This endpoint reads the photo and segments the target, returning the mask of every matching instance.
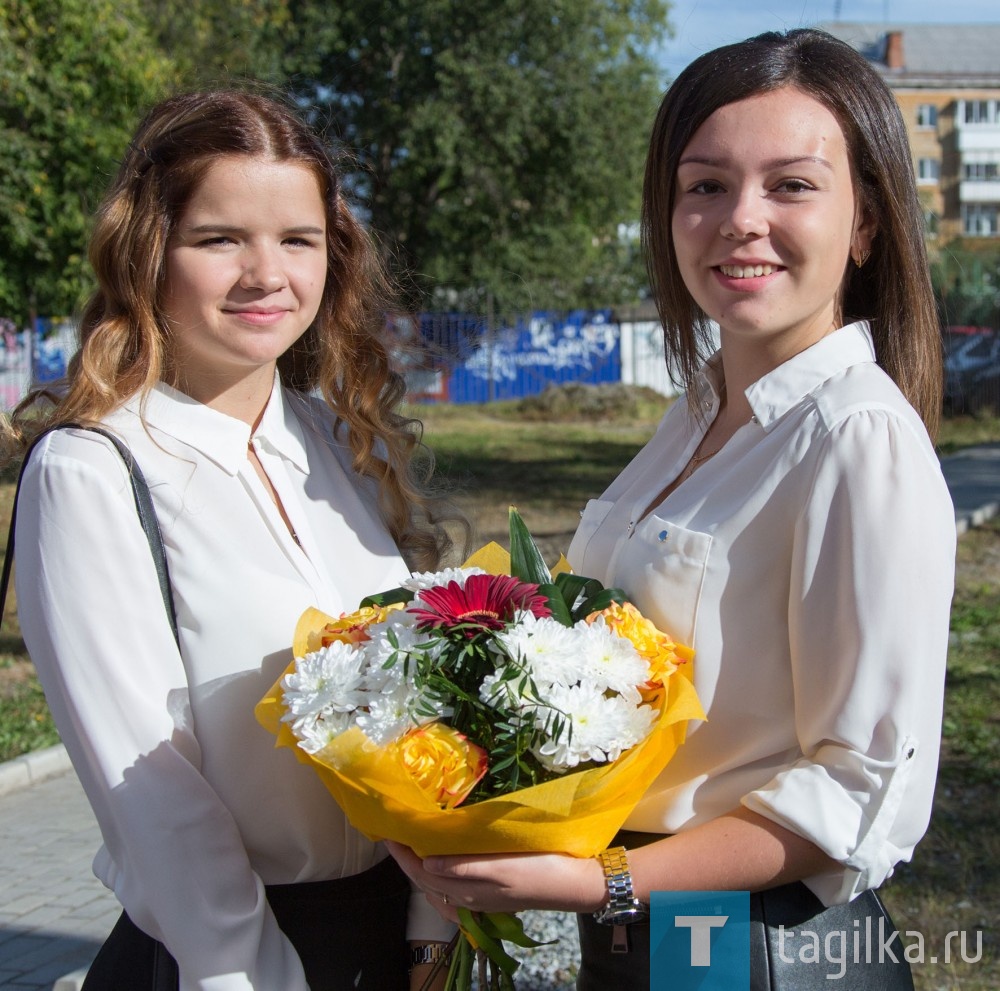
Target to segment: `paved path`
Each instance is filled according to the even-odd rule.
[[[958,531],[962,533],[970,526],[979,525],[1000,513],[1000,444],[989,444],[972,448],[942,460],[942,464],[955,506]]]
[[[96,824],[61,746],[0,766],[0,988],[21,991],[78,991],[85,969],[119,913],[116,901],[91,874],[91,861],[100,841]],[[980,446],[942,461],[956,507],[956,525],[960,533],[1000,513],[1000,444]]]
[[[22,991],[50,991],[62,977],[87,967],[120,911],[113,895],[93,876],[90,865],[99,843],[98,828],[74,773],[70,770],[27,787],[0,795],[0,988]],[[80,981],[64,981],[58,991],[75,991]]]

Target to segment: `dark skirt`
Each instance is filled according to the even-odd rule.
[[[294,946],[302,962],[310,991],[407,991],[409,958],[406,936],[407,909],[410,893],[410,883],[390,856],[362,874],[330,881],[266,886],[267,898],[279,925]],[[144,933],[123,913],[88,972],[82,991],[178,991],[177,966],[163,946]]]
[[[896,929],[876,891],[865,891],[851,902],[826,908],[802,882],[795,882],[750,895],[750,991],[828,991],[834,986],[855,991],[914,991],[911,973],[898,938],[893,944],[891,953],[878,953],[878,933],[890,934]],[[650,984],[650,929],[649,922],[628,926],[629,953],[611,953],[612,927],[596,923],[590,914],[577,916],[581,947],[581,967],[576,986],[578,991],[648,991]],[[826,977],[840,972],[840,965],[813,964],[789,935],[793,930],[804,930],[817,935],[824,946],[826,933],[876,933],[871,961],[863,951],[855,963],[852,952],[840,979]],[[663,838],[660,834],[621,831],[610,844],[633,849]],[[669,976],[659,975],[659,987],[669,987]]]
[[[865,891],[850,903],[826,908],[802,882],[796,882],[750,895],[750,991],[827,991],[834,986],[859,991],[913,991],[911,972],[898,939],[892,944],[893,954],[879,954],[877,945],[869,963],[863,953],[845,963],[843,975],[835,981],[826,975],[840,973],[840,966],[814,963],[802,960],[799,947],[788,936],[788,930],[805,930],[817,934],[822,946],[826,933],[891,933],[896,929],[875,891]],[[650,927],[648,923],[628,926],[629,953],[611,953],[612,928],[595,922],[592,915],[580,915],[581,968],[577,981],[577,991],[648,991],[650,984]],[[669,987],[669,975],[658,975],[660,987]],[[785,927],[783,944],[779,946],[779,926]]]

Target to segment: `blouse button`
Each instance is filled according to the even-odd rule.
[[[662,530],[658,535],[658,539],[662,542],[667,541],[669,534],[667,530]]]

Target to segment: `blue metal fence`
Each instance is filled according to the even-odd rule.
[[[621,353],[619,327],[612,322],[610,310],[577,310],[566,313],[536,312],[527,317],[493,325],[484,316],[456,314],[422,314],[407,324],[397,321],[395,327],[403,371],[406,376],[410,398],[419,401],[448,401],[456,403],[477,403],[535,395],[551,384],[570,381],[588,383],[616,382],[621,380]]]
[[[386,325],[395,364],[405,377],[411,401],[447,401],[457,403],[478,403],[531,396],[544,390],[548,385],[568,382],[596,384],[622,381],[622,328],[613,320],[611,310],[576,310],[562,313],[540,311],[518,319],[494,322],[480,315],[445,313],[393,316]],[[6,321],[0,341],[0,401],[6,408],[14,405],[30,386],[60,380],[76,345],[75,329],[69,321],[40,318],[32,330],[18,332]]]
[[[16,405],[31,388],[58,381],[65,376],[68,362],[77,347],[76,328],[70,321],[64,319],[36,318],[33,327],[21,330],[9,319],[0,318],[0,408],[9,409]]]

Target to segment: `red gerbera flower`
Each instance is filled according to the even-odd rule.
[[[538,594],[538,585],[525,583],[511,576],[482,574],[467,577],[464,588],[455,581],[419,592],[419,600],[408,609],[419,618],[418,628],[422,630],[447,628],[461,625],[465,636],[472,637],[484,630],[502,630],[514,617],[516,611],[523,610],[531,611],[537,618],[551,616],[545,596]]]

